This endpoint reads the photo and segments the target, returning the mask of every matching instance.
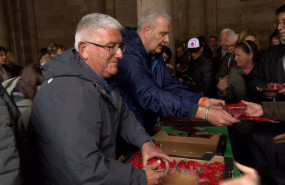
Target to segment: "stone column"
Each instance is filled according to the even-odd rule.
[[[137,11],[138,19],[141,14],[141,13],[150,8],[159,8],[167,12],[173,20],[173,0],[137,0]],[[173,56],[170,62],[173,66],[175,62],[175,46],[174,42],[175,42],[174,38],[173,29],[173,24],[172,22],[171,31],[172,29],[170,36],[170,42],[167,44],[169,48],[170,48],[172,52],[172,56]]]
[[[188,3],[188,29],[189,35],[190,37],[194,37],[198,36],[203,35],[205,36],[206,30],[206,5],[205,0],[189,0]]]
[[[217,27],[217,0],[206,0],[206,34],[205,36],[207,37],[211,35],[215,35],[218,36],[219,33],[216,32],[218,32]]]
[[[4,0],[0,0],[0,45],[6,47],[8,50],[9,48],[9,46],[8,29],[6,17],[8,17],[5,14],[6,10],[5,12]]]

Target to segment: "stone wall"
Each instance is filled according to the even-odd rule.
[[[143,0],[44,0],[0,0],[0,45],[3,45],[16,54],[17,60],[20,64],[25,65],[29,63],[38,61],[38,51],[43,47],[47,47],[50,43],[59,42],[68,48],[73,47],[75,29],[78,22],[83,15],[93,12],[105,13],[114,17],[124,26],[136,26],[139,14],[143,7],[137,6],[143,3]],[[262,46],[266,46],[269,34],[274,30],[272,23],[275,19],[274,14],[274,10],[281,5],[284,4],[284,0],[261,0],[257,1],[253,0],[157,0],[157,2],[164,3],[169,4],[165,7],[172,17],[173,22],[172,35],[173,43],[177,43],[183,41],[188,38],[199,35],[218,35],[221,30],[226,27],[230,27],[238,32],[246,28],[252,29],[256,31]],[[164,4],[160,4],[160,8],[164,8]],[[151,7],[155,4],[151,2]],[[146,2],[143,6],[147,6]]]

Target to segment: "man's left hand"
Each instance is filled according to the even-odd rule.
[[[172,162],[173,161],[172,158],[162,152],[162,150],[158,148],[150,141],[149,141],[143,144],[141,152],[142,152],[143,166],[146,166],[148,160],[154,157],[156,157],[165,161],[168,168],[168,162]]]
[[[223,109],[224,104],[225,106],[225,102],[226,101],[217,99],[211,98],[210,98],[206,100],[204,104],[204,107],[208,107],[211,106],[217,109]]]

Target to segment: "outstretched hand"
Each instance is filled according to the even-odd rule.
[[[242,100],[243,103],[247,105],[246,112],[248,115],[253,116],[263,116],[263,110],[261,105],[259,104],[258,104],[251,102],[244,101]]]
[[[243,176],[236,178],[228,180],[223,181],[220,183],[218,184],[223,185],[260,185],[260,179],[258,174],[256,170],[252,168],[242,165],[236,162],[236,166],[244,173]]]

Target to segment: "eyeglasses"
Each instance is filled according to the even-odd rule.
[[[226,47],[231,48],[229,47],[233,48],[237,45],[233,44],[231,45],[226,45]]]
[[[108,50],[114,54],[116,54],[119,48],[123,51],[121,52],[124,52],[126,47],[126,45],[122,43],[117,45],[112,46],[102,45],[95,43],[87,41],[84,41],[95,46],[103,48],[107,48]]]
[[[282,21],[278,21],[278,20],[273,23],[274,27],[277,29],[279,25],[280,24],[285,27],[285,19],[280,20]]]

